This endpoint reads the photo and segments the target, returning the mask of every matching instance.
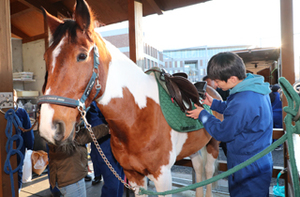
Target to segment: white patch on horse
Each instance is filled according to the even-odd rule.
[[[159,177],[155,179],[152,175],[148,175],[148,178],[154,182],[156,189],[160,192],[170,190],[172,189],[172,180],[171,169],[174,164],[176,160],[177,155],[178,156],[182,149],[183,144],[186,142],[187,138],[187,133],[183,133],[172,130],[171,133],[172,149],[170,153],[169,163],[167,165],[161,166],[161,174]],[[169,197],[173,195],[165,195]]]
[[[42,114],[40,121],[40,124],[39,129],[41,137],[45,138],[46,139],[50,142],[54,143],[54,141],[55,129],[52,129],[52,121],[54,113],[54,109],[49,106],[51,105],[47,104],[42,104],[41,107],[40,114]],[[49,88],[45,91],[44,95],[49,95],[51,90],[51,88]]]
[[[160,192],[167,191],[172,189],[172,181],[171,168],[168,166],[162,166],[161,169],[162,174],[156,179],[154,179],[154,183],[157,191]],[[165,195],[165,197],[170,197],[172,196],[170,193],[169,195]],[[162,197],[162,195],[159,195],[159,197]]]
[[[41,107],[41,113],[42,115],[40,121],[40,125],[39,129],[41,137],[45,138],[48,141],[54,144],[55,144],[54,137],[56,131],[52,126],[52,121],[54,113],[54,109],[49,106],[51,105],[47,104],[42,104]]]
[[[151,98],[157,103],[159,103],[158,90],[157,84],[154,76],[145,74],[143,72],[139,67],[126,56],[122,53],[114,46],[110,42],[105,41],[107,49],[108,49],[111,55],[112,59],[110,63],[106,85],[106,89],[99,101],[101,104],[106,105],[114,98],[123,98],[123,88],[128,88],[132,95],[134,96],[135,102],[140,108],[146,107],[147,103],[147,97]]]
[[[50,86],[47,90],[46,88],[44,95],[49,95],[51,90],[51,88]]]
[[[61,50],[61,46],[63,45],[66,38],[65,36],[64,39],[63,37],[57,46],[56,46],[52,53],[53,53],[53,59],[52,66],[52,70],[51,70],[53,74],[53,72],[55,67],[56,61],[57,56],[60,54]]]

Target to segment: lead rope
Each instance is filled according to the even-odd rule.
[[[5,118],[7,121],[6,130],[5,128],[5,133],[8,139],[5,147],[7,154],[4,166],[4,172],[10,176],[12,197],[15,197],[15,193],[14,184],[13,174],[19,170],[23,165],[23,157],[24,157],[21,151],[20,150],[23,144],[23,139],[21,135],[21,131],[18,127],[22,124],[21,123],[18,117],[13,109],[9,109],[5,114]],[[13,171],[10,161],[11,156],[15,155],[16,154],[20,157],[20,163]],[[13,145],[14,141],[16,141],[19,140],[19,144],[17,148],[13,150]],[[13,135],[13,125],[14,125],[16,133],[17,134]]]
[[[124,184],[125,187],[131,190],[135,191],[136,189],[124,181],[118,174],[110,163],[105,155],[102,150],[91,128],[91,126],[88,122],[86,118],[86,111],[81,109],[83,108],[80,106],[77,107],[85,124],[94,143],[100,155],[110,170],[119,181]]]

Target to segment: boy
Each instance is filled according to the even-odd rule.
[[[245,66],[242,60],[238,55],[228,52],[217,54],[211,58],[207,66],[208,76],[216,82],[219,88],[225,91],[230,89],[230,94],[226,101],[222,102],[214,99],[207,94],[204,103],[210,106],[211,109],[223,114],[224,118],[222,122],[202,108],[195,105],[196,109],[187,112],[187,116],[202,121],[207,132],[213,137],[219,141],[223,141],[227,143],[227,164],[229,169],[245,161],[266,148],[271,144],[273,127],[272,116],[272,109],[269,96],[270,91],[268,83],[264,83],[264,78],[258,75],[246,74]],[[236,172],[228,177],[229,191],[231,197],[265,197],[269,196],[269,186],[271,181],[273,164],[271,152],[268,154],[246,167]]]

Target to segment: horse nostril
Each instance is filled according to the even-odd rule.
[[[61,142],[64,137],[64,123],[59,121],[55,121],[54,123],[53,121],[54,128],[56,132],[55,131],[54,140],[57,142]]]

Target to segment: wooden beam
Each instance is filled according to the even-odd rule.
[[[47,34],[43,33],[44,34],[40,34],[35,36],[24,38],[22,39],[22,43],[24,43],[31,42],[36,40],[43,39],[47,38]]]
[[[15,2],[10,2],[10,9],[11,13],[10,11],[11,16],[15,14],[23,11],[28,9],[29,7],[18,1],[13,1]]]
[[[273,128],[273,137],[271,138],[276,139],[278,139],[284,135],[285,133],[283,129],[284,128]]]
[[[142,3],[132,0],[128,0],[128,10],[129,30],[129,39],[130,59],[135,62],[140,67],[144,70],[144,62],[143,45],[143,41],[142,20],[142,14],[143,16],[142,7]]]
[[[68,8],[61,2],[56,2],[55,4],[51,4],[49,1],[43,0],[18,0],[21,2],[30,7],[34,8],[40,12],[42,12],[41,8],[43,7],[44,8],[51,14],[55,16],[58,16],[58,12],[59,13],[65,17],[67,18],[71,16],[69,15],[72,14],[72,11],[68,10]]]
[[[0,39],[1,43],[0,52],[0,84],[1,84],[0,88],[0,92],[12,92],[13,88],[12,69],[11,39],[10,34],[11,36],[10,5],[10,0],[0,0]],[[5,134],[5,129],[7,122],[4,115],[0,112],[0,135],[1,133],[0,142],[0,197],[12,196],[10,176],[4,172],[4,165],[6,158],[7,154],[5,148],[7,138]],[[16,172],[13,176],[14,180],[14,192],[18,197],[18,176]],[[10,162],[14,170],[17,166],[17,155],[15,155],[10,158]],[[8,111],[5,108],[4,111]]]
[[[41,7],[37,7],[33,5],[29,2],[28,2],[25,0],[18,0],[18,1],[27,6],[36,10],[37,11],[42,13]]]
[[[57,11],[58,13],[57,9],[52,6],[48,1],[42,0],[24,0],[28,3],[34,7],[39,9],[41,12],[41,9],[42,7],[46,9],[49,13],[55,16],[57,16]]]
[[[13,14],[11,14],[11,18],[17,17],[21,15],[26,14],[33,11],[34,10],[36,9],[33,8],[28,8],[21,11],[17,12],[16,12]]]
[[[295,82],[294,60],[294,51],[293,20],[293,0],[282,0],[280,1],[281,21],[281,72],[279,72],[279,77],[284,77],[293,85]],[[288,106],[287,100],[286,97],[283,97],[282,104],[282,106]],[[284,116],[285,118],[286,114],[283,110],[283,118]],[[284,125],[284,130],[285,128],[285,123]]]
[[[11,23],[11,33],[12,33],[22,38],[27,38],[30,36],[28,35],[13,25]]]
[[[146,0],[156,13],[159,15],[163,14],[162,10],[155,0]]]

